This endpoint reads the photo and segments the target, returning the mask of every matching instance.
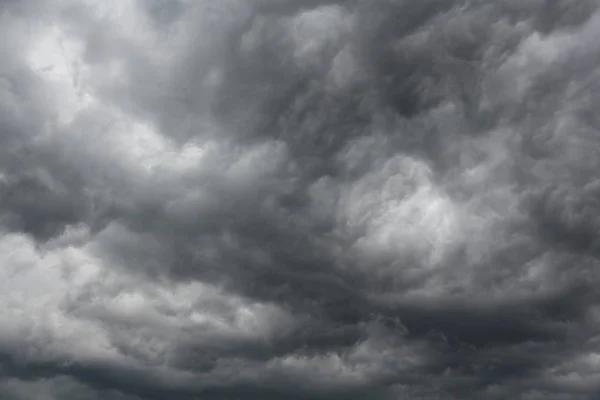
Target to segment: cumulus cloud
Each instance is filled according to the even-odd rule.
[[[597,0],[401,1],[397,0],[123,1],[0,1],[0,302],[0,399],[331,399],[596,399],[600,394],[600,234],[600,124],[595,111],[600,103],[598,79],[600,5]]]

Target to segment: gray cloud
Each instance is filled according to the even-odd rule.
[[[596,399],[600,393],[599,220],[598,86],[598,1],[354,1],[79,1],[0,2],[0,171],[0,399],[330,399]]]

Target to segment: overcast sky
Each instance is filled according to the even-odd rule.
[[[598,400],[600,391],[600,0],[0,0],[0,400]]]

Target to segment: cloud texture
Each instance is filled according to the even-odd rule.
[[[0,8],[0,400],[80,400],[429,399],[591,400],[600,398],[600,160],[600,3],[595,0],[172,0],[2,0]]]

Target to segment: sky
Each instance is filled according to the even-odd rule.
[[[0,400],[597,400],[600,395],[600,0],[0,0]]]

